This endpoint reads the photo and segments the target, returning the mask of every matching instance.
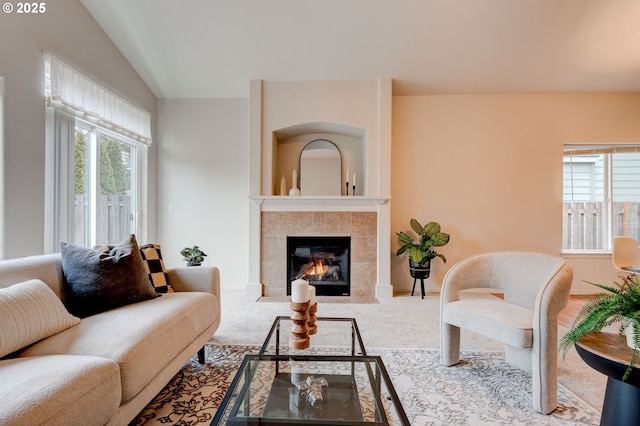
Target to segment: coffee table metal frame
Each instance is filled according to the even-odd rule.
[[[356,322],[354,318],[339,318],[321,317],[317,318],[318,322],[332,321],[351,322],[351,355],[315,355],[281,354],[280,342],[281,320],[289,320],[288,316],[277,316],[258,354],[245,356],[212,421],[211,425],[220,425],[241,381],[243,382],[242,387],[239,391],[228,414],[227,424],[238,425],[287,425],[316,424],[350,426],[379,425],[390,425],[382,401],[382,386],[384,382],[387,393],[386,399],[390,400],[395,409],[399,424],[403,426],[410,424],[382,360],[380,356],[367,356]],[[257,369],[250,366],[262,361],[275,363],[275,380],[280,376],[280,363],[294,361],[301,362],[344,362],[351,363],[351,378],[355,373],[355,367],[357,363],[364,363],[375,402],[376,421],[355,421],[315,419],[245,417],[237,414],[244,407],[247,412],[249,402],[246,397],[249,391],[249,387]],[[275,339],[275,354],[267,354],[273,339]],[[357,346],[360,350],[361,354],[356,354]]]
[[[316,324],[319,322],[343,322],[350,323],[351,327],[351,356],[361,355],[366,356],[366,352],[355,318],[325,317],[318,317],[316,320]],[[260,350],[259,355],[263,355],[268,354],[269,345],[275,337],[275,355],[280,355],[281,349],[281,338],[280,340],[281,331],[288,334],[288,330],[281,330],[281,322],[290,320],[290,317],[286,316],[277,316],[274,321]]]

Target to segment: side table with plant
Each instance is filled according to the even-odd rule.
[[[586,302],[579,312],[570,330],[561,338],[559,347],[565,357],[569,350],[584,337],[594,333],[602,331],[605,327],[618,323],[620,324],[621,334],[625,328],[630,327],[632,331],[627,332],[627,345],[633,349],[630,363],[623,377],[624,382],[637,363],[638,351],[640,344],[640,278],[635,274],[627,276],[621,276],[622,283],[616,282],[611,286],[587,282],[607,292],[598,294]]]

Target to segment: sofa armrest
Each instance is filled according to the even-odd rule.
[[[220,296],[220,284],[219,271],[217,267],[196,266],[198,267],[185,267],[170,269],[167,271],[169,283],[175,291],[180,292],[190,291],[211,293]]]

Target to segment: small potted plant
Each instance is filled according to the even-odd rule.
[[[616,282],[611,286],[587,282],[607,292],[595,296],[587,301],[579,312],[572,327],[560,340],[560,349],[565,356],[569,349],[573,346],[582,338],[592,333],[599,332],[604,328],[616,323],[620,323],[620,332],[626,334],[627,344],[633,351],[630,363],[623,377],[624,382],[636,364],[640,340],[640,280],[636,274],[621,277],[622,283]]]
[[[430,222],[423,226],[415,219],[411,219],[410,224],[411,228],[418,236],[417,240],[403,232],[395,233],[403,244],[397,251],[396,255],[400,255],[409,250],[409,255],[410,271],[412,278],[428,278],[430,273],[430,263],[433,258],[439,257],[446,263],[447,259],[444,255],[436,252],[432,247],[440,247],[446,245],[450,239],[450,235],[441,231],[441,226],[436,222]]]
[[[187,266],[200,266],[207,254],[202,251],[196,244],[195,246],[191,247],[186,247],[181,250],[180,253],[183,257],[183,261],[187,262]]]

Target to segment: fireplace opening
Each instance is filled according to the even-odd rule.
[[[350,296],[350,249],[351,237],[306,236],[306,237],[287,237],[287,295],[291,295],[291,282],[297,279],[304,279],[316,287],[316,296]]]

